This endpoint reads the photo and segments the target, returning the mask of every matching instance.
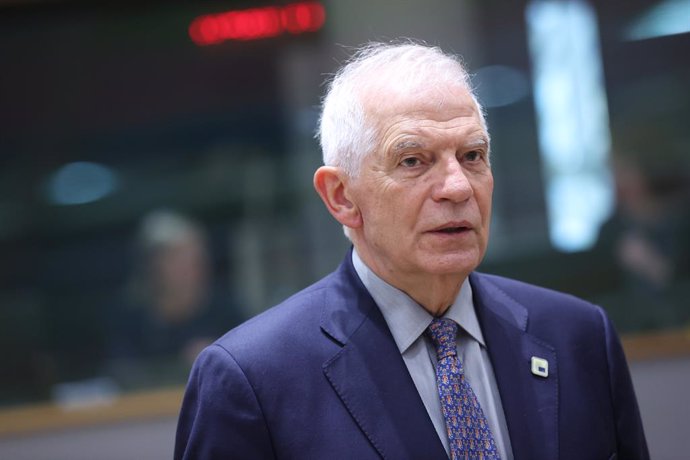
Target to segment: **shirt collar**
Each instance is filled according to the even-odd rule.
[[[406,294],[388,283],[376,275],[359,257],[356,250],[352,250],[352,259],[355,270],[381,311],[400,352],[404,353],[424,332],[433,320],[433,316]],[[471,286],[468,279],[465,279],[454,302],[443,316],[453,320],[484,348],[485,345],[474,306]]]

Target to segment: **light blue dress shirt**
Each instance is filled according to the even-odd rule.
[[[356,251],[352,251],[353,264],[358,275],[380,309],[390,330],[422,400],[447,453],[449,453],[449,446],[435,376],[436,354],[431,341],[423,335],[427,327],[431,324],[433,316],[405,293],[389,284],[379,277],[362,262]],[[458,355],[462,360],[465,376],[476,395],[490,427],[501,459],[512,460],[513,456],[504,413],[493,370],[475,311],[470,282],[466,279],[462,285],[458,296],[444,315],[459,324]]]

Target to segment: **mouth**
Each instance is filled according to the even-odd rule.
[[[468,230],[470,230],[466,227],[447,227],[449,228],[445,228],[438,230],[436,230],[436,232],[448,234],[452,234],[459,233]]]
[[[451,222],[453,223],[448,223],[436,228],[430,231],[433,233],[449,234],[450,235],[463,233],[471,230],[472,228],[470,224],[466,222]]]

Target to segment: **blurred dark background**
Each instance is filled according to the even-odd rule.
[[[200,15],[256,8],[285,8],[297,2],[225,1],[110,2],[0,1],[0,344],[4,374],[0,382],[0,406],[50,400],[62,403],[185,382],[190,362],[199,346],[334,269],[348,245],[340,229],[323,208],[311,186],[311,175],[322,160],[314,134],[324,79],[348,54],[348,47],[374,40],[413,36],[463,55],[488,114],[496,186],[491,248],[481,269],[570,292],[604,306],[624,336],[689,328],[690,174],[690,35],[687,30],[667,35],[662,26],[690,9],[688,1],[556,2],[434,0],[425,2],[321,2],[326,21],[315,30],[201,46],[192,41],[187,28]],[[596,61],[600,62],[608,145],[604,152],[613,205],[590,244],[565,250],[552,242],[546,188],[551,172],[540,153],[539,122],[534,97],[536,48],[529,43],[527,4],[581,5],[594,16]],[[682,9],[654,22],[655,10],[672,3]],[[607,197],[589,193],[585,182],[581,189],[594,209]],[[644,20],[659,27],[643,36]],[[588,68],[580,67],[578,79],[587,80]]]

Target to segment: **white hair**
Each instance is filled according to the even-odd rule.
[[[486,123],[482,109],[472,89],[469,75],[458,56],[445,53],[441,49],[410,41],[385,43],[370,43],[358,49],[346,63],[333,77],[329,84],[323,101],[317,136],[320,140],[324,165],[340,167],[350,177],[357,177],[363,159],[377,148],[379,137],[376,121],[369,118],[364,106],[365,95],[384,90],[388,94],[414,94],[422,88],[442,88],[448,84],[460,84],[467,89],[477,107],[482,125],[486,132]]]

